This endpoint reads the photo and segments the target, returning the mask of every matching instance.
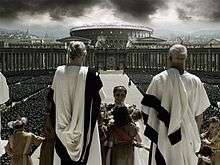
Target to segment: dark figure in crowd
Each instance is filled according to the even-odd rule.
[[[53,99],[53,91],[50,87],[49,90],[47,98],[47,109],[45,115],[44,124],[42,132],[42,136],[46,138],[45,139],[42,144],[41,146],[40,155],[40,165],[53,165],[54,160],[54,154],[55,136],[55,129],[54,131],[55,125],[55,105]]]
[[[202,142],[202,147],[199,154],[200,160],[201,161],[197,164],[200,165],[204,165],[208,164],[215,165],[220,165],[220,121],[217,117],[213,117],[209,119],[209,125],[208,130],[201,134]]]

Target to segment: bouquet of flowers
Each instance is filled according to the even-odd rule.
[[[128,106],[128,111],[133,121],[135,122],[142,118],[142,114],[140,110],[137,109],[136,105],[132,104],[134,105]]]
[[[100,110],[100,114],[98,122],[99,124],[99,128],[101,135],[101,139],[105,139],[107,136],[108,132],[110,128],[114,123],[114,117],[112,113],[113,111],[113,106],[115,105],[111,104],[110,104],[105,103],[101,104]]]

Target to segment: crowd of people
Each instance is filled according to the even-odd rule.
[[[102,82],[98,74],[87,67],[82,66],[86,55],[85,45],[80,42],[71,42],[67,50],[70,60],[68,64],[58,67],[55,73],[48,73],[41,75],[38,73],[34,76],[14,76],[7,77],[7,82],[9,86],[10,102],[7,106],[1,106],[1,124],[2,128],[1,135],[2,139],[9,140],[5,149],[7,153],[1,157],[1,162],[5,165],[9,164],[9,160],[12,165],[31,165],[31,155],[38,146],[42,143],[40,159],[40,165],[53,165],[54,147],[59,158],[61,165],[92,165],[95,161],[97,165],[134,165],[137,161],[135,156],[135,147],[144,148],[150,152],[149,160],[151,165],[162,164],[174,165],[177,161],[181,164],[193,165],[199,163],[206,163],[203,157],[207,158],[212,165],[218,161],[217,151],[220,150],[219,142],[220,142],[218,125],[220,116],[220,110],[217,106],[220,97],[219,78],[216,74],[214,80],[210,81],[211,77],[200,73],[196,76],[189,73],[184,70],[184,65],[187,55],[187,51],[185,47],[181,45],[174,45],[170,50],[169,54],[170,66],[166,71],[151,69],[141,70],[127,70],[125,71],[129,78],[138,88],[144,96],[141,102],[143,108],[139,110],[134,106],[129,106],[125,101],[127,91],[124,86],[116,86],[113,91],[114,103],[101,105],[101,101],[105,96],[102,86]],[[143,145],[140,133],[140,123],[144,124],[146,128],[144,134],[147,137],[152,141],[151,149]],[[202,148],[210,148],[210,153],[204,155],[204,150],[200,150],[201,141],[202,139]],[[143,159],[143,155],[139,155],[138,159]],[[205,133],[200,138],[200,131]],[[199,78],[205,83],[204,87]],[[26,116],[28,121],[21,117]],[[23,143],[18,139],[24,139]],[[216,119],[210,120],[213,116]],[[206,122],[201,122],[203,118]],[[144,165],[139,161],[139,165]],[[186,137],[190,137],[187,141]]]
[[[9,128],[7,125],[8,121],[16,120],[18,116],[24,116],[28,118],[28,122],[26,126],[25,125],[25,130],[35,133],[36,135],[40,135],[43,126],[45,110],[46,110],[46,97],[48,93],[48,85],[51,85],[53,76],[49,75],[43,76],[47,78],[43,80],[42,76],[33,77],[28,75],[26,76],[20,76],[22,77],[16,76],[7,78],[7,82],[9,86],[10,99],[6,102],[8,107],[4,107],[1,112],[2,120],[2,124],[1,122],[2,127],[1,136],[4,140],[8,139],[13,133],[13,129]],[[1,157],[1,162],[5,165],[9,164],[9,158],[6,154]]]
[[[47,85],[45,84],[25,84],[21,83],[23,84],[19,84],[11,85],[9,86],[10,96],[10,101],[13,102],[18,102],[34,94],[43,89],[47,88]]]

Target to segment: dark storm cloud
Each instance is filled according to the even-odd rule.
[[[215,5],[215,10],[213,12],[213,19],[216,21],[220,21],[220,0],[213,0],[213,1]]]
[[[208,19],[212,21],[216,21],[216,22],[220,21],[220,1],[218,0],[189,0],[191,1],[185,0],[178,0],[180,1],[176,2],[176,6],[178,6],[176,9],[179,19],[184,20],[190,20],[190,19],[195,17],[197,18]]]
[[[125,15],[131,16],[137,19],[141,19],[145,17],[147,17],[151,14],[153,14],[157,11],[156,10],[165,6],[165,4],[164,0],[109,0],[117,10],[120,14]]]
[[[61,19],[63,15],[64,16],[77,16],[75,17],[82,15],[85,11],[85,10],[98,3],[102,0],[0,0],[0,18],[11,19],[9,18],[14,19],[16,18],[18,14],[29,14],[27,15],[42,14],[48,12],[49,12],[50,16],[55,19]]]
[[[85,10],[89,10],[92,6],[97,5],[102,5],[105,7],[109,8],[113,7],[116,16],[121,17],[125,15],[131,16],[137,19],[139,19],[143,17],[147,17],[155,12],[159,8],[164,5],[163,0],[0,0],[0,18],[10,19],[15,19],[20,14],[26,14],[30,15],[41,14],[48,12],[53,19],[62,19],[63,16],[73,17],[82,16]]]
[[[104,8],[109,8],[113,9],[115,16],[121,18],[125,20],[130,20],[131,17],[134,20],[144,20],[150,16],[148,15],[154,14],[158,9],[162,9],[169,8],[168,4],[171,2],[175,3],[177,7],[176,10],[180,19],[183,20],[188,20],[200,17],[207,18],[216,22],[220,21],[220,0],[165,0],[0,0],[0,19],[4,19],[8,20],[12,19],[16,19],[19,14],[24,14],[31,15],[49,13],[52,19],[57,20],[61,20],[64,16],[71,17],[76,17],[84,15],[84,13],[92,8],[93,6],[98,5]]]
[[[186,11],[184,9],[178,8],[176,9],[179,19],[182,20],[190,20],[191,18],[191,16],[188,16]]]

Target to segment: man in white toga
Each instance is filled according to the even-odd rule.
[[[97,123],[97,119],[100,108],[101,98],[104,97],[104,93],[102,90],[102,83],[98,74],[89,68],[82,65],[86,56],[86,50],[85,45],[81,42],[70,42],[67,52],[69,57],[70,62],[66,65],[60,66],[56,70],[52,86],[52,88],[54,91],[54,100],[56,108],[55,121],[56,142],[55,145],[56,151],[61,160],[61,165],[93,165],[94,163],[97,165],[101,165],[101,156]]]
[[[152,141],[150,157],[149,158],[149,165],[196,165],[198,160],[196,154],[200,149],[201,144],[199,131],[202,121],[203,113],[210,105],[210,103],[203,85],[199,78],[196,76],[191,74],[184,70],[186,58],[187,58],[187,50],[185,46],[177,44],[170,48],[168,60],[170,64],[169,68],[166,70],[153,77],[153,79],[142,101],[142,109],[144,116],[146,126],[145,135]]]

